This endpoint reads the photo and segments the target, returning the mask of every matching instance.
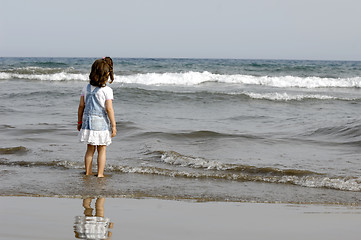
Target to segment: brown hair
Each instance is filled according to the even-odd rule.
[[[108,83],[112,83],[114,79],[113,70],[113,62],[111,58],[109,57],[104,57],[104,58],[96,60],[93,64],[91,68],[91,72],[89,76],[90,82],[91,85],[99,87],[103,87],[106,86],[106,83],[110,75],[111,81]]]

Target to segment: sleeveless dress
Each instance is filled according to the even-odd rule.
[[[90,83],[87,86],[87,91],[85,101],[85,105],[82,122],[82,127],[79,133],[79,138],[80,142],[83,142],[87,144],[94,145],[105,145],[107,146],[111,144],[111,131],[110,122],[107,114],[105,108],[101,106],[95,94],[101,89],[97,86],[92,92]]]

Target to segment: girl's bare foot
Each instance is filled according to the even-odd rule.
[[[83,173],[87,176],[93,175],[93,173],[91,172],[85,172]]]

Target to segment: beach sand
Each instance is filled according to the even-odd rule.
[[[114,198],[100,199],[101,204],[96,203],[96,197],[91,202],[92,211],[88,209],[87,214],[95,214],[95,210],[100,214],[109,219],[113,226],[109,230],[112,239],[174,239],[178,240],[191,239],[290,239],[338,239],[360,239],[361,233],[361,207],[330,205],[269,204],[263,203],[209,202],[176,201],[172,200],[148,199]],[[0,197],[0,239],[50,239],[75,239],[74,225],[76,217],[84,217],[84,199],[32,197]]]

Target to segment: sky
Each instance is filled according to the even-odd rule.
[[[145,58],[226,58],[249,59],[297,59],[320,60],[361,60],[361,0],[355,0],[101,0],[0,0],[0,57],[99,57],[103,56]]]

